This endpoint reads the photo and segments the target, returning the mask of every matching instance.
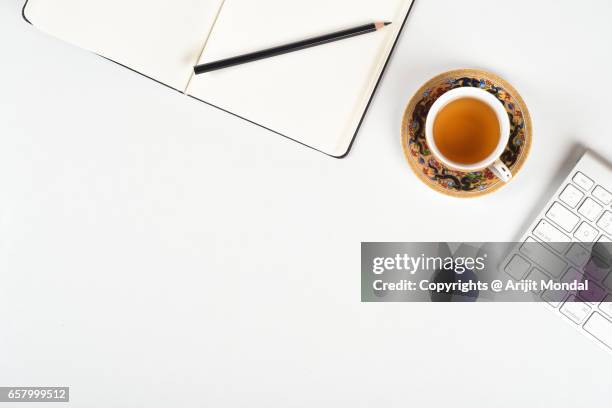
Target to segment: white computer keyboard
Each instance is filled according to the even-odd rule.
[[[612,250],[612,169],[588,152],[580,160],[529,228],[514,251],[507,257],[502,266],[506,273],[516,280],[523,279],[569,281],[578,277],[588,278],[589,288],[587,293],[561,293],[555,292],[554,296],[546,292],[537,293],[556,314],[608,351],[612,352],[612,258],[606,252]]]

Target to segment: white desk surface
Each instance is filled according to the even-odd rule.
[[[513,240],[517,236],[585,146],[612,160],[610,77],[612,73],[612,4],[609,0],[551,1],[419,0],[351,154],[344,160],[332,159],[176,93],[100,58],[42,34],[21,20],[21,1],[0,2],[0,41],[2,45],[0,110],[0,386],[70,385],[72,407],[367,407],[444,406],[463,407],[572,406],[609,407],[611,357],[539,305],[497,304],[360,304],[360,241]],[[399,143],[399,124],[405,104],[421,83],[440,72],[460,67],[476,67],[495,71],[514,84],[530,107],[535,129],[531,157],[513,184],[493,195],[468,202],[442,196],[423,186],[406,165]]]

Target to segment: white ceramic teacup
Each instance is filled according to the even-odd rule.
[[[510,121],[504,105],[495,96],[484,90],[472,87],[459,87],[451,90],[445,93],[436,100],[430,109],[426,119],[426,129],[425,133],[428,146],[434,157],[446,166],[453,169],[465,172],[470,172],[488,169],[503,182],[507,182],[511,180],[512,174],[508,168],[500,159],[508,143],[510,134]],[[433,130],[435,120],[441,109],[451,102],[462,98],[474,98],[485,103],[493,109],[497,117],[500,128],[500,135],[498,143],[493,152],[485,159],[475,163],[457,163],[445,157],[437,147],[434,139]]]

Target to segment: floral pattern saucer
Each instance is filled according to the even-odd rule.
[[[463,69],[446,72],[433,78],[421,87],[411,99],[404,113],[401,132],[401,141],[406,158],[412,169],[423,182],[437,191],[448,195],[460,197],[474,197],[493,192],[505,184],[497,179],[488,169],[481,171],[465,173],[447,168],[432,156],[425,139],[425,121],[430,108],[441,95],[452,89],[460,87],[477,87],[488,91],[503,103],[509,116],[511,124],[511,132],[509,142],[501,158],[515,177],[523,165],[529,153],[532,139],[532,126],[528,109],[517,91],[503,79],[486,71],[471,69]]]

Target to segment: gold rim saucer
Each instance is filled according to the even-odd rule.
[[[443,165],[431,155],[425,139],[425,120],[432,105],[441,95],[452,89],[467,86],[481,88],[496,96],[505,107],[511,122],[511,130],[510,139],[501,159],[508,167],[515,179],[529,154],[532,141],[532,125],[530,115],[526,105],[518,92],[505,80],[490,72],[474,69],[460,69],[443,73],[427,81],[412,97],[404,112],[401,131],[401,142],[406,159],[414,173],[429,187],[441,193],[456,197],[477,197],[494,192],[506,184],[497,179],[488,169],[469,173],[453,170]]]

